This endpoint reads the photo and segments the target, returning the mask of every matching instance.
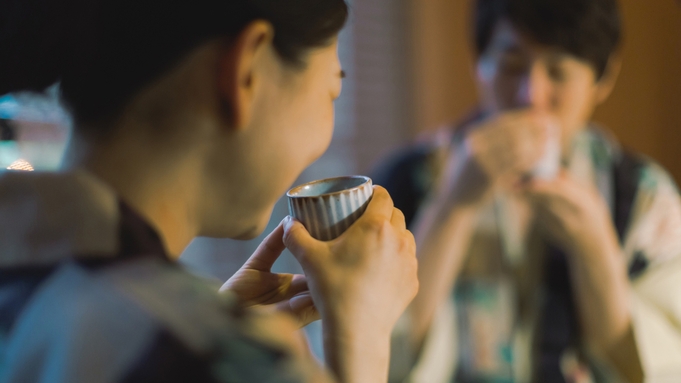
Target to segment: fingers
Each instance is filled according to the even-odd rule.
[[[544,198],[542,199],[567,196],[575,193],[575,188],[576,184],[572,182],[569,176],[565,170],[562,170],[553,180],[547,180],[535,177],[529,180],[525,185],[525,192],[535,198]]]
[[[546,210],[542,209],[536,211],[536,219],[539,224],[538,227],[540,232],[552,239],[556,239],[563,230],[561,223],[557,216]]]
[[[405,217],[403,213],[400,209],[394,208],[393,209],[393,213],[391,219],[391,223],[396,229],[401,230],[406,230],[406,224]]]
[[[548,134],[548,127],[545,125],[539,125],[535,118],[528,118],[527,120],[508,127],[508,138],[506,139],[507,163],[508,170],[515,173],[522,174],[530,172],[544,155],[546,150],[549,137]]]
[[[531,171],[542,157],[546,149],[550,134],[556,134],[555,129],[557,122],[550,116],[544,113],[530,110],[523,110],[504,113],[483,123],[478,130],[473,132],[473,147],[477,149],[476,157],[485,167],[491,176],[495,177],[505,173],[525,174]]]
[[[284,242],[283,241],[284,229],[283,225],[284,221],[281,222],[275,230],[270,233],[263,241],[244,265],[246,267],[261,271],[269,271],[275,262],[279,257],[285,248]]]
[[[303,267],[309,264],[310,257],[322,256],[320,255],[324,252],[316,250],[321,248],[320,242],[313,238],[302,224],[291,217],[287,217],[284,221],[283,226],[283,243],[289,250]]]
[[[387,221],[391,220],[393,213],[394,206],[393,201],[386,189],[380,186],[374,186],[373,196],[364,214],[364,216],[372,217],[386,220]]]
[[[532,178],[525,184],[525,188],[526,192],[534,197],[542,197],[554,194],[555,186],[555,182],[551,180],[545,180],[537,178]]]
[[[589,196],[584,194],[584,191],[579,189],[578,185],[570,179],[566,173],[562,171],[556,179],[552,180],[544,180],[535,178],[528,182],[525,187],[525,191],[530,201],[538,212],[553,216],[566,218],[575,215],[580,211],[580,206],[587,201]]]
[[[289,305],[291,312],[298,319],[300,326],[305,326],[317,320],[321,320],[321,316],[317,309],[309,292],[298,294],[289,301]]]
[[[283,299],[290,299],[299,294],[309,291],[307,280],[306,276],[299,274],[293,275],[293,276],[289,290],[285,294]]]
[[[304,275],[296,274],[269,274],[269,276],[263,276],[262,283],[267,283],[267,280],[271,278],[273,281],[269,285],[273,286],[268,293],[261,296],[256,302],[249,302],[252,304],[267,305],[276,304],[283,301],[287,301],[297,295],[309,291],[306,277]]]
[[[309,292],[302,292],[289,300],[281,302],[275,306],[277,311],[288,314],[294,318],[300,328],[304,327],[313,322],[321,319],[321,316],[317,309]]]
[[[410,231],[405,231],[405,235],[403,237],[404,242],[407,249],[409,250],[409,254],[415,258],[416,256],[416,247],[417,249],[415,238],[412,232]]]
[[[524,193],[535,209],[544,210],[555,211],[559,201],[561,200],[560,191],[556,181],[551,181],[534,178],[532,178],[522,187]]]

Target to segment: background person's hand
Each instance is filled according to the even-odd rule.
[[[394,325],[418,290],[417,267],[414,238],[406,228],[403,214],[395,208],[387,190],[375,185],[372,199],[364,214],[342,235],[333,241],[323,242],[312,238],[301,223],[292,219],[285,223],[284,242],[303,267],[313,300],[325,323],[325,328],[332,327],[340,332],[341,337],[379,337],[388,341]]]
[[[573,179],[567,172],[563,171],[552,181],[536,179],[531,180],[525,187],[525,191],[533,208],[538,225],[550,239],[567,252],[576,256],[593,253],[599,253],[602,248],[619,248],[616,232],[607,203],[593,185],[585,185]]]
[[[277,311],[290,314],[297,322],[300,328],[320,318],[308,290],[306,277],[304,275],[271,273],[271,268],[285,248],[283,241],[284,230],[282,223],[271,233],[264,240],[245,264],[222,286],[221,291],[228,290],[237,296],[240,301],[247,307],[256,305],[267,306],[272,305]]]
[[[445,169],[438,196],[459,205],[477,205],[484,202],[491,195],[495,185],[509,186],[514,184],[524,177],[530,174],[544,154],[551,125],[558,124],[553,118],[546,114],[530,110],[523,110],[504,113],[486,120],[471,129],[460,149],[452,151]]]

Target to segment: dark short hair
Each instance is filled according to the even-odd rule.
[[[616,0],[477,0],[475,8],[475,46],[478,55],[482,55],[488,47],[495,28],[501,20],[507,20],[522,33],[538,43],[548,46],[557,47],[572,55],[589,63],[593,66],[598,78],[604,74],[610,57],[619,48],[622,31],[621,14]]]
[[[215,38],[236,36],[250,22],[260,19],[269,21],[275,29],[274,46],[282,60],[294,66],[304,64],[306,51],[329,44],[345,23],[349,11],[343,0],[45,0],[0,0],[0,94],[24,90],[42,90],[59,81],[63,98],[78,122],[101,122],[116,116],[134,94],[167,71],[183,57],[201,44]]]

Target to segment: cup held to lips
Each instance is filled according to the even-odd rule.
[[[346,176],[313,181],[293,188],[287,192],[290,215],[302,223],[313,237],[319,240],[326,241],[333,240],[345,232],[365,211],[373,195],[372,181],[369,177],[361,176]]]

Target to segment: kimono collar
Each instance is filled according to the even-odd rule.
[[[148,223],[117,197],[113,190],[95,177],[85,172],[61,173],[44,173],[2,172],[0,176],[0,267],[47,265],[71,259],[92,260],[144,254],[151,254],[168,259],[160,237]]]

